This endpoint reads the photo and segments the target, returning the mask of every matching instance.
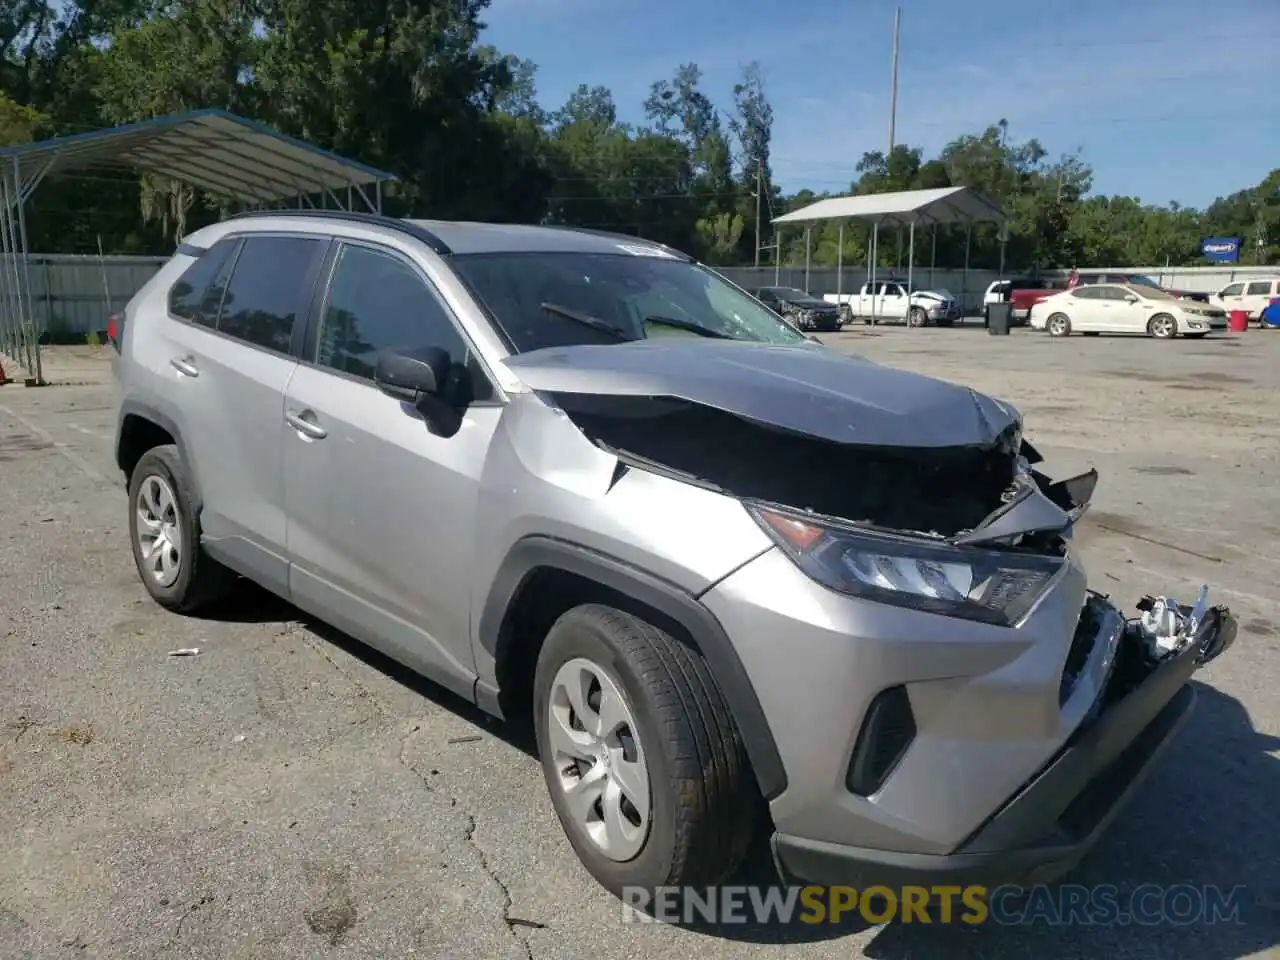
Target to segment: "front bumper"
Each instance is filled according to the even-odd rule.
[[[954,852],[943,854],[898,853],[854,847],[777,834],[771,840],[779,873],[821,884],[902,886],[1034,884],[1051,882],[1072,869],[1106,829],[1192,711],[1197,694],[1187,682],[1196,667],[1195,651],[1190,650],[1160,665],[1135,689],[1079,730],[1053,760]]]
[[[769,803],[775,826],[774,855],[783,876],[826,884],[873,885],[1045,882],[1072,868],[1102,833],[1192,709],[1195,690],[1186,683],[1211,646],[1216,654],[1234,637],[1235,621],[1224,610],[1212,624],[1226,639],[1199,637],[1196,643],[1151,665],[1140,630],[1107,601],[1087,591],[1083,571],[1073,562],[1018,628],[1004,629],[853,601],[812,584],[785,558],[771,551],[730,577],[702,598],[728,631],[755,687],[786,770],[787,788]],[[847,785],[873,699],[895,685],[906,691],[914,717],[913,739],[875,791],[858,796]]]

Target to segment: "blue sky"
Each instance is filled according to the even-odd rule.
[[[1069,4],[1006,0],[903,0],[896,140],[935,151],[958,134],[978,131],[1004,117],[1013,139],[1039,138],[1052,154],[1079,149],[1095,170],[1094,191],[1137,196],[1145,202],[1204,206],[1218,196],[1255,184],[1280,164],[1280,1],[1252,0],[1210,5],[1202,0],[1082,0]],[[538,63],[538,97],[548,107],[558,106],[579,83],[611,87],[624,120],[639,122],[650,82],[668,77],[679,63],[694,61],[704,70],[704,91],[726,109],[742,62],[760,61],[775,114],[772,167],[783,189],[845,190],[862,151],[886,147],[894,0],[802,0],[794,4],[748,0],[492,0],[483,41]]]

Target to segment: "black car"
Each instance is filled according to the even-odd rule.
[[[755,296],[774,311],[787,318],[800,329],[833,332],[838,331],[844,322],[838,306],[827,302],[800,289],[788,287],[766,287],[755,290]]]

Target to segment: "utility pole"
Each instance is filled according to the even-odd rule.
[[[901,10],[899,6],[895,11],[894,29],[892,55],[892,69],[890,111],[888,134],[888,151],[886,155],[886,163],[891,155],[895,144],[895,131],[898,79],[899,45]]]
[[[755,249],[754,266],[759,269],[760,263],[761,239],[761,216],[762,176],[762,158],[758,158],[757,169],[755,199]]]

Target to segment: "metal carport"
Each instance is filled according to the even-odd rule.
[[[824,199],[773,219],[780,235],[783,224],[805,223],[805,287],[809,284],[811,231],[814,221],[839,220],[837,263],[837,296],[842,295],[843,245],[844,221],[852,219],[869,221],[873,224],[871,248],[868,252],[867,273],[869,283],[875,283],[879,232],[881,224],[909,229],[908,287],[913,278],[915,230],[918,225],[932,227],[932,247],[931,264],[936,258],[936,230],[939,225],[966,224],[964,271],[967,279],[973,223],[997,223],[1000,228],[1000,272],[1003,273],[1008,216],[1001,207],[972,188],[960,186],[943,188],[835,197]],[[777,249],[781,249],[780,239],[776,237]]]
[[[393,175],[339,156],[245,118],[216,108],[170,115],[121,126],[0,149],[0,351],[16,359],[29,373],[28,384],[43,385],[39,340],[32,309],[24,206],[47,175],[91,171],[123,171],[160,175],[246,208],[287,205],[312,209],[365,207],[380,214],[385,186],[399,179]]]

